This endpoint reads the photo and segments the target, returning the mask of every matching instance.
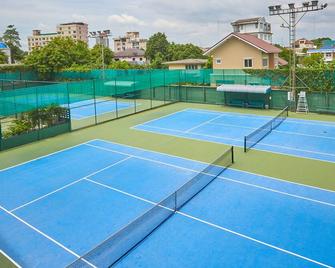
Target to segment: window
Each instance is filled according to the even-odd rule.
[[[244,59],[244,67],[247,68],[252,68],[253,65],[252,60],[253,59]]]
[[[73,31],[74,35],[76,32],[77,31]]]
[[[326,53],[326,58],[331,58],[332,54],[330,53]]]
[[[215,61],[216,64],[222,64],[222,62],[221,58],[216,58]]]
[[[268,58],[264,58],[263,57],[262,62],[263,67],[268,67]]]

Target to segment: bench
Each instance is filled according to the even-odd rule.
[[[230,100],[228,104],[229,106],[244,107],[245,107],[245,103],[244,100],[236,99],[232,99],[234,100]]]
[[[248,102],[247,107],[254,108],[260,108],[264,109],[265,108],[265,104],[264,101],[249,101],[249,104]]]

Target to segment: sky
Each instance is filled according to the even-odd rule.
[[[192,43],[202,47],[209,47],[229,34],[232,30],[231,22],[238,19],[262,16],[272,24],[273,42],[284,45],[288,44],[288,30],[280,27],[282,23],[282,19],[276,16],[268,17],[268,6],[279,4],[285,5],[289,3],[281,0],[271,1],[249,0],[142,0],[138,1],[130,0],[70,0],[15,0],[1,0],[0,11],[0,33],[3,33],[7,25],[14,24],[20,33],[22,47],[27,50],[27,36],[31,34],[33,29],[39,29],[43,32],[55,32],[56,24],[75,21],[82,21],[89,24],[89,31],[110,29],[114,38],[123,35],[127,31],[139,31],[142,38],[148,38],[158,31],[166,33],[169,41],[177,43]],[[297,26],[297,38],[304,37],[310,39],[327,36],[335,39],[335,0],[327,0],[328,7],[321,11],[308,13]]]

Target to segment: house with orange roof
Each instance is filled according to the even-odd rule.
[[[285,65],[287,62],[278,58],[281,50],[275,46],[253,35],[249,34],[233,32],[215,44],[203,54],[213,58],[213,69],[273,69],[278,68],[281,64]]]

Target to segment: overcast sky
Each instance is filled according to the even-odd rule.
[[[58,23],[77,21],[88,22],[90,31],[105,29],[110,29],[114,37],[122,35],[127,31],[139,31],[142,36],[147,38],[154,33],[159,31],[167,33],[169,41],[180,43],[193,43],[202,47],[209,47],[232,31],[231,22],[238,19],[251,17],[264,16],[272,25],[274,35],[272,40],[276,43],[287,44],[288,36],[288,30],[279,27],[282,23],[281,18],[268,16],[268,6],[276,4],[288,4],[283,0],[273,1],[247,0],[142,0],[138,1],[130,0],[117,1],[113,0],[31,0],[1,0],[0,11],[0,32],[3,32],[8,24],[14,24],[20,33],[23,48],[27,49],[27,36],[31,34],[32,29],[39,29],[43,32],[54,32]],[[324,11],[308,13],[298,26],[297,37],[314,38],[328,36],[335,39],[335,0],[327,0],[328,6]]]

